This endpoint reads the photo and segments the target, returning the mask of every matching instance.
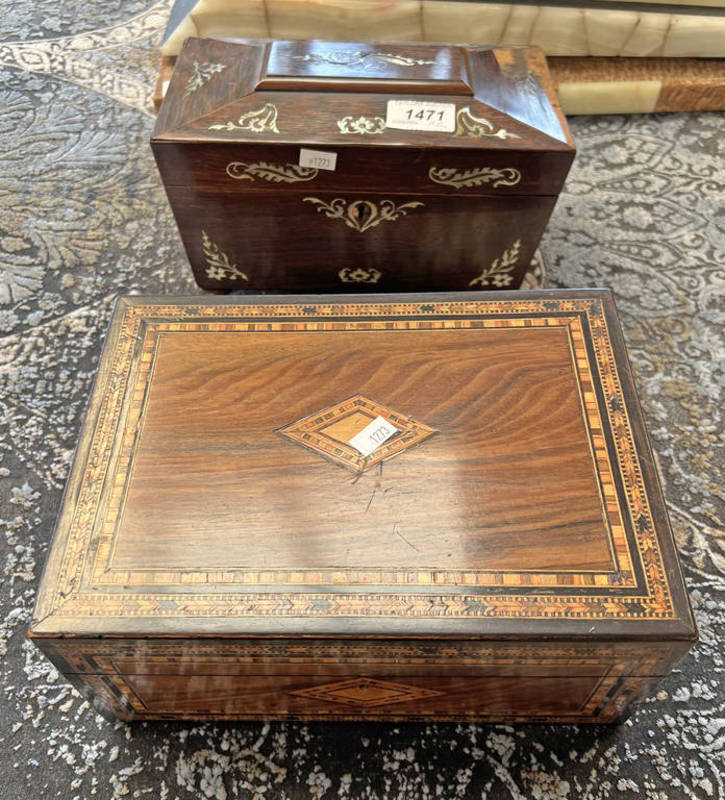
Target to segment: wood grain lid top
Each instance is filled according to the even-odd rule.
[[[180,53],[154,131],[153,143],[186,142],[281,145],[296,144],[379,147],[407,146],[467,150],[527,150],[549,152],[573,152],[573,142],[558,105],[542,51],[534,47],[499,48],[425,43],[360,43],[314,41],[230,40],[189,38]],[[392,101],[437,103],[430,117],[412,118],[402,126],[388,104]]]
[[[274,635],[285,634],[515,637],[569,636],[692,639],[695,634],[667,518],[610,293],[603,290],[414,296],[121,299],[117,306],[60,516],[33,623],[33,635]]]

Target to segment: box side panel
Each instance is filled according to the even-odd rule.
[[[524,149],[503,151],[486,149],[464,151],[450,147],[445,148],[385,146],[380,135],[354,133],[374,122],[358,119],[346,125],[350,131],[350,141],[318,148],[336,155],[334,169],[299,167],[301,146],[305,143],[281,145],[248,142],[201,142],[192,138],[187,141],[154,140],[152,146],[159,169],[166,186],[203,187],[238,193],[253,193],[266,189],[282,192],[317,191],[374,191],[455,196],[558,195],[573,159],[573,152],[534,153]]]
[[[281,194],[264,190],[252,196],[169,186],[168,195],[198,284],[207,290],[241,289],[336,292],[442,290],[449,288],[464,290],[514,288],[520,285],[555,203],[555,197],[478,198],[401,195],[307,192]]]
[[[369,640],[257,640],[70,639],[39,642],[43,650],[93,704],[97,711],[127,719],[194,718],[336,720],[438,720],[614,722],[656,676],[669,669],[675,653],[669,648],[633,645],[552,643],[539,645],[468,642],[412,642]]]

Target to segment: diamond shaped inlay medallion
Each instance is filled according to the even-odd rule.
[[[291,692],[293,695],[366,708],[422,699],[439,695],[443,692],[413,686],[383,681],[367,678],[356,678],[356,679],[341,681]]]
[[[418,444],[438,431],[406,415],[358,394],[313,413],[302,419],[278,429],[277,433],[334,462],[357,472],[361,472]],[[398,430],[366,457],[349,442],[379,417],[381,417]]]

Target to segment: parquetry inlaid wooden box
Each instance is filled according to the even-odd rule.
[[[189,38],[178,60],[152,138],[152,148],[198,284],[209,290],[355,291],[500,289],[519,287],[574,157],[573,143],[553,92],[544,57],[537,48],[495,48],[421,44],[363,44],[292,41],[247,43]]]
[[[483,300],[462,294],[200,300],[126,298],[117,307],[71,474],[32,624],[31,638],[98,708],[125,718],[413,719],[611,721],[689,648],[696,635],[612,300],[606,290],[500,293]]]

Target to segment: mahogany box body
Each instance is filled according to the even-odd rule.
[[[421,44],[364,44],[309,41],[236,41],[189,38],[177,62],[152,137],[153,151],[197,282],[204,289],[222,291],[245,289],[301,292],[458,290],[517,288],[522,281],[574,157],[575,148],[553,90],[543,54],[536,48],[495,48]]]
[[[692,646],[696,633],[612,298],[605,289],[478,294],[348,295],[245,298],[124,298],[117,305],[44,574],[30,636],[99,710],[125,719],[220,718],[611,722]]]

